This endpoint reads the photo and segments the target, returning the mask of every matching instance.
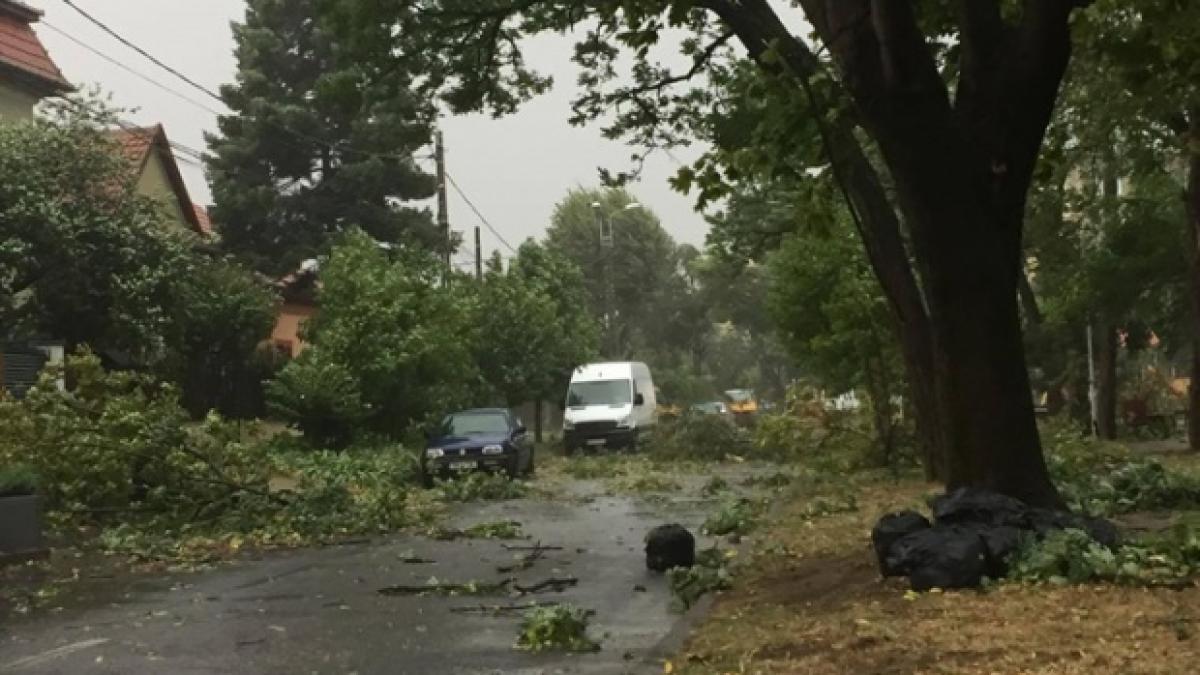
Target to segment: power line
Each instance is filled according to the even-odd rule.
[[[45,21],[40,21],[39,25],[44,26],[66,39],[106,61],[166,92],[198,108],[215,115],[224,114],[176,90],[134,69],[94,47],[68,33]]]
[[[160,60],[144,49],[123,36],[105,23],[76,5],[70,0],[61,0],[67,5],[93,24],[122,44],[133,50],[157,66],[208,96],[226,105],[224,100],[220,95]],[[273,120],[262,118],[256,118],[261,122],[299,138],[318,144],[328,149],[353,155],[398,161],[412,161],[413,157],[409,155],[377,152],[356,148],[347,144],[336,144],[294,129]]]
[[[158,59],[145,50],[128,40],[104,23],[73,3],[72,0],[61,0],[67,5],[90,22],[112,37],[149,60],[156,65],[180,79],[201,92],[223,103],[223,101],[219,95],[188,77],[179,71]]]
[[[484,225],[509,251],[515,254],[517,250],[496,230],[465,193],[450,174],[447,171],[446,176],[449,183]]]

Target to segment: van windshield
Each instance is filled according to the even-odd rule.
[[[606,405],[623,405],[632,403],[632,388],[629,380],[597,380],[599,381],[577,382],[571,383],[568,394],[568,406],[575,407]]]

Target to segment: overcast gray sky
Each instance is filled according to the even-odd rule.
[[[530,42],[527,57],[530,63],[557,79],[555,91],[526,105],[518,114],[497,121],[485,116],[450,118],[444,122],[449,172],[488,220],[512,245],[544,231],[555,203],[572,187],[598,185],[596,166],[627,169],[631,148],[602,138],[597,127],[573,128],[567,124],[576,71],[569,61],[572,38],[547,35]],[[215,115],[111,64],[71,39],[77,40],[209,108],[224,110],[219,103],[192,89],[96,28],[59,0],[25,0],[46,12],[39,34],[66,77],[78,86],[100,85],[119,107],[138,109],[126,117],[141,125],[163,122],[170,140],[204,151],[203,131],[215,129]],[[232,80],[235,69],[230,22],[243,18],[244,0],[75,0],[76,4],[148,52],[210,89]],[[666,180],[676,169],[675,159],[687,161],[695,152],[674,152],[675,160],[660,153],[647,162],[641,181],[630,188],[641,202],[660,217],[665,227],[678,241],[701,245],[708,228],[703,218],[692,210],[692,200],[671,190]],[[207,204],[211,197],[200,165],[183,161],[180,166],[194,201]],[[480,223],[461,198],[450,192],[450,215],[453,228],[465,231]],[[483,241],[485,252],[503,247],[485,228]],[[462,250],[458,258],[466,260],[471,254]]]

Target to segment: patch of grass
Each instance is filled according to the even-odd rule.
[[[759,475],[751,476],[742,481],[741,485],[745,487],[756,487],[775,488],[784,487],[791,484],[794,479],[793,475],[783,472],[776,472],[771,474]]]
[[[553,606],[533,608],[524,614],[515,648],[536,653],[547,651],[592,652],[600,650],[600,644],[588,637],[587,632],[591,612],[568,605]]]
[[[490,501],[518,499],[527,495],[528,487],[525,483],[512,479],[501,473],[474,472],[451,480],[437,481],[435,488],[446,502]]]
[[[681,486],[672,479],[657,473],[646,473],[637,475],[620,477],[609,481],[608,486],[610,491],[618,493],[653,493],[674,492],[680,490]]]
[[[564,472],[572,478],[579,480],[593,480],[611,478],[626,475],[628,466],[626,462],[614,457],[602,456],[595,457],[585,457],[567,458],[563,468]]]
[[[463,533],[466,537],[473,538],[496,539],[510,540],[524,538],[521,525],[518,521],[507,520],[505,521],[484,522],[466,528]]]
[[[810,520],[835,514],[855,512],[859,509],[857,498],[852,494],[845,494],[835,497],[816,497],[801,509],[799,513],[800,517]]]
[[[739,498],[724,502],[718,510],[710,515],[705,521],[702,528],[705,533],[715,536],[722,536],[732,534],[745,534],[755,526],[756,510],[753,503],[749,499]]]
[[[730,484],[722,476],[712,476],[701,488],[701,495],[706,496],[714,496],[720,493],[731,490]]]

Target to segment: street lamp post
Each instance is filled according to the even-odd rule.
[[[602,253],[602,272],[604,280],[604,305],[605,355],[609,358],[615,357],[617,350],[615,327],[615,309],[612,259],[615,254],[615,235],[614,224],[615,218],[605,216],[602,202],[594,201],[592,207],[596,215]],[[637,202],[632,202],[622,207],[618,215],[627,212],[641,208],[641,204]]]

